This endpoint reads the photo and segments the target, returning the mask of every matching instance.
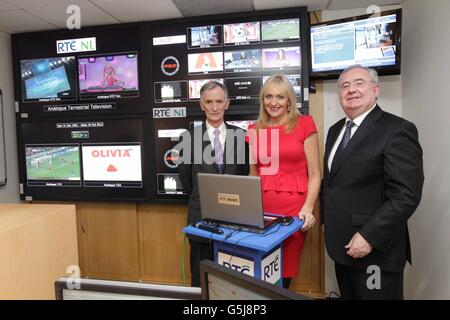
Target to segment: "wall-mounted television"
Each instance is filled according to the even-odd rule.
[[[219,73],[223,73],[223,52],[205,52],[203,53],[193,53],[188,55],[188,70],[189,74],[200,74]]]
[[[64,144],[42,145],[30,145],[25,145],[27,185],[30,186],[66,187],[81,186],[80,163],[80,148],[78,144]]]
[[[226,73],[247,72],[258,71],[261,69],[261,51],[258,49],[249,50],[229,51],[224,52],[224,67]]]
[[[221,78],[214,78],[212,79],[203,79],[193,80],[189,80],[189,100],[199,100],[200,98],[200,91],[202,86],[206,83],[210,81],[214,81],[219,82],[223,84],[225,79]]]
[[[82,144],[83,174],[84,187],[109,187],[132,188],[142,188],[143,184],[141,162],[142,164],[141,151],[141,144],[138,142],[129,143],[118,142],[105,144],[104,143],[86,144]]]
[[[184,102],[188,100],[188,90],[187,85],[188,87],[187,81],[170,81],[166,82],[154,82],[154,93],[155,103]]]
[[[290,19],[269,20],[261,22],[261,30],[262,42],[265,43],[276,42],[295,41],[300,39],[300,19],[296,18],[288,18]]]
[[[225,85],[227,86],[229,99],[238,100],[254,99],[258,99],[260,90],[262,85],[261,77],[240,77],[236,78],[225,78]]]
[[[276,48],[266,48],[262,49],[262,69],[276,69],[280,70],[284,69],[299,68],[301,65],[301,56],[300,47],[280,47]]]
[[[311,70],[310,77],[317,79],[328,79],[337,78],[342,70],[351,65],[358,64],[377,69],[380,75],[400,74],[401,44],[401,9],[383,12],[378,16],[364,15],[312,25],[310,30],[311,44]]]
[[[106,55],[84,56],[78,58],[78,72],[80,95],[80,99],[111,99],[129,97],[139,97],[138,56],[135,51],[130,53],[122,53]]]
[[[76,60],[72,55],[67,57],[62,57],[22,60],[20,62],[22,97],[22,102],[42,102],[65,101],[75,100],[77,98],[76,77]]]
[[[193,17],[189,19],[160,21],[152,24],[151,39],[163,39],[155,43],[153,40],[151,59],[152,71],[153,109],[161,106],[186,108],[187,116],[203,115],[198,107],[199,92],[202,85],[209,80],[219,81],[227,85],[230,93],[230,106],[228,114],[242,114],[259,110],[259,93],[263,77],[278,73],[297,75],[295,86],[299,104],[307,113],[308,102],[300,91],[309,84],[309,64],[307,56],[309,26],[306,7],[237,13],[205,17]],[[188,81],[188,100],[171,96],[172,89],[167,90],[169,98],[161,99],[161,83]]]
[[[224,24],[224,46],[231,45],[241,45],[259,43],[260,41],[260,22],[256,21],[257,22],[248,22],[228,24]]]
[[[208,26],[190,27],[187,32],[188,40],[188,49],[197,48],[215,47],[222,46],[222,25],[210,25]]]
[[[297,97],[300,97],[301,95],[301,75],[299,74],[287,74],[285,75],[291,83],[293,87]],[[263,80],[262,84],[266,83],[264,82],[271,76],[263,76]]]

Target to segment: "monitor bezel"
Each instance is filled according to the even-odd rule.
[[[200,262],[201,300],[210,300],[208,280],[208,275],[210,274],[219,277],[233,285],[239,286],[255,293],[263,295],[272,300],[311,300],[311,298],[304,296],[256,278],[223,266],[209,260],[204,260]]]

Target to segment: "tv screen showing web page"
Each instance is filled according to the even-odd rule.
[[[311,46],[312,72],[321,72],[333,70],[341,70],[353,64],[360,64],[369,67],[388,66],[396,64],[396,53],[397,49],[395,41],[396,23],[396,14],[384,16],[354,21],[327,25],[319,25],[311,27]]]

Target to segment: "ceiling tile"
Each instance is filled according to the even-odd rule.
[[[13,10],[17,10],[18,8],[2,0],[0,0],[0,11],[6,11]]]
[[[122,22],[127,22],[144,21],[165,19],[178,18],[183,17],[172,1],[164,0],[92,0],[93,3],[117,19]]]
[[[281,0],[277,1],[271,0],[254,0],[255,10],[259,10],[274,9],[292,7],[307,6],[307,10],[309,11],[324,10],[327,6],[329,0]]]
[[[95,25],[114,24],[119,22],[108,14],[91,3],[89,2],[75,4],[80,7],[81,17],[81,27],[91,26]],[[60,5],[62,6],[47,7],[28,9],[27,11],[34,15],[47,21],[61,28],[66,28],[66,21],[69,16],[66,12],[67,5]]]
[[[220,14],[225,14],[229,13],[238,12],[254,11],[254,7],[253,0],[226,0],[228,1],[220,0],[192,0],[188,1],[184,0],[172,0],[178,9],[184,17],[199,16],[203,15]]]
[[[6,33],[16,33],[33,31],[44,30],[49,30],[56,29],[56,27],[46,22],[41,20],[22,10],[18,10],[16,11],[0,12],[0,31]]]
[[[34,8],[41,7],[62,6],[64,5],[67,6],[71,4],[75,4],[79,2],[86,2],[89,0],[3,0],[19,8],[24,9]]]
[[[341,10],[345,9],[364,8],[369,8],[369,6],[374,5],[381,6],[385,5],[400,4],[402,0],[360,0],[356,1],[352,0],[331,0],[330,4],[327,9],[330,10]]]

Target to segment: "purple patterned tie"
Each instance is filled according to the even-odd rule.
[[[221,146],[219,135],[220,137],[220,130],[215,128],[214,133],[214,142],[215,160],[215,164],[217,172],[221,174],[223,171],[224,164],[223,163],[223,155],[222,144]]]

